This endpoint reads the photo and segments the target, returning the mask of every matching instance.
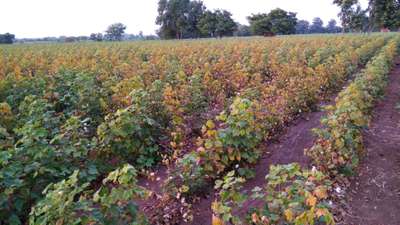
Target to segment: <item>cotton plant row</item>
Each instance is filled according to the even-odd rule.
[[[235,165],[248,165],[256,163],[262,153],[259,146],[262,142],[278,131],[279,127],[290,121],[298,112],[310,110],[324,92],[323,87],[329,86],[329,81],[318,75],[314,77],[311,71],[321,71],[321,66],[316,66],[317,70],[310,68],[298,71],[291,83],[289,76],[286,80],[288,86],[292,85],[297,88],[283,88],[273,94],[272,90],[276,91],[281,81],[280,76],[271,81],[269,86],[262,90],[260,94],[247,92],[235,98],[228,111],[224,111],[212,120],[208,120],[201,129],[201,135],[196,140],[196,148],[179,159],[171,172],[172,176],[165,183],[165,196],[160,199],[162,205],[174,205],[170,202],[183,202],[189,206],[186,212],[180,213],[176,217],[184,216],[183,220],[191,220],[190,202],[208,185],[220,177]],[[339,80],[343,80],[353,72],[362,62],[361,53],[378,51],[385,43],[386,38],[379,38],[347,51],[326,58],[320,64],[332,69],[346,66],[346,70],[332,70],[343,72],[330,73],[331,76],[336,76]],[[169,213],[162,210],[166,208],[157,206],[152,217],[162,219],[162,215]],[[153,221],[153,223],[164,223],[159,221]],[[186,210],[175,210],[181,212]],[[370,52],[369,57],[373,57]],[[328,88],[325,90],[333,90]]]
[[[213,214],[213,224],[255,224],[259,225],[274,224],[313,224],[317,223],[330,224],[335,224],[334,217],[330,211],[331,205],[331,195],[336,182],[353,173],[362,154],[362,129],[368,126],[371,111],[376,100],[381,96],[386,83],[387,77],[394,59],[398,53],[400,38],[394,36],[377,55],[370,60],[366,67],[348,87],[339,93],[334,105],[327,107],[328,114],[326,118],[322,119],[323,128],[315,131],[317,136],[314,146],[304,152],[314,161],[312,170],[303,168],[299,164],[279,165],[272,165],[266,179],[266,185],[262,188],[258,187],[253,190],[251,194],[241,192],[241,187],[244,182],[244,178],[242,178],[233,171],[217,182],[215,187],[218,191],[218,199],[212,204]],[[250,198],[263,202],[262,207],[254,208],[248,211],[247,222],[235,214],[245,201]]]
[[[367,57],[380,48],[388,37],[378,35],[368,36],[344,35],[320,37],[287,37],[268,39],[235,39],[227,41],[171,42],[152,42],[142,45],[131,43],[107,44],[30,45],[2,47],[0,57],[0,183],[0,220],[10,224],[26,224],[30,221],[35,224],[51,220],[67,224],[77,215],[87,215],[87,221],[109,221],[113,209],[119,212],[123,221],[135,222],[133,210],[136,206],[133,201],[127,205],[126,198],[144,197],[125,192],[126,185],[143,190],[134,183],[103,181],[109,174],[127,164],[134,168],[136,175],[144,176],[153,166],[164,163],[174,169],[171,180],[163,188],[172,195],[163,196],[176,202],[176,195],[188,199],[197,197],[197,191],[221,177],[235,165],[255,163],[259,157],[259,144],[274,135],[287,123],[302,111],[312,110],[313,105],[326,93],[340,86],[348,75],[364,62],[361,57]],[[99,189],[104,199],[115,190],[121,190],[115,200],[121,207],[117,209],[104,204],[95,194]],[[50,202],[56,199],[61,188],[60,200],[66,200],[59,206]],[[66,205],[69,214],[63,215],[55,213]],[[180,215],[190,220],[190,214],[182,210]],[[163,211],[159,218],[164,218]]]

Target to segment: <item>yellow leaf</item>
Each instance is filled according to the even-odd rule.
[[[333,130],[332,133],[334,138],[336,139],[340,138],[341,135],[340,134],[337,130]]]
[[[170,144],[172,148],[176,148],[177,146],[175,142],[170,142]]]
[[[340,137],[339,140],[338,138],[335,142],[335,145],[340,149],[344,147],[344,143]]]
[[[284,213],[287,221],[290,222],[292,222],[294,218],[294,217],[293,213],[291,209],[286,209]]]
[[[239,162],[241,159],[241,155],[239,151],[236,156],[236,158]]]
[[[207,132],[207,127],[206,126],[202,126],[202,129],[201,130],[203,134]]]
[[[325,209],[317,209],[316,214],[318,218],[323,216],[327,215],[327,210]]]
[[[203,139],[199,138],[198,138],[196,142],[197,147],[198,146],[202,146],[204,142]]]
[[[308,198],[306,199],[306,203],[307,205],[312,207],[316,205],[317,199],[317,198],[310,194]]]
[[[212,122],[214,121],[208,120],[206,124],[206,126],[210,129],[211,129],[215,128],[215,124]]]
[[[208,130],[207,132],[207,136],[211,137],[215,135],[216,133],[216,131],[214,130]]]
[[[224,225],[224,222],[218,217],[214,215],[212,217],[212,225]]]
[[[328,197],[327,191],[325,187],[324,186],[321,186],[317,187],[314,191],[314,195],[318,197],[320,199],[324,199]]]
[[[185,185],[182,185],[181,190],[182,193],[185,193],[189,191],[189,187]]]
[[[213,142],[210,140],[206,140],[205,144],[204,145],[206,149],[211,149],[213,146]]]
[[[223,147],[223,143],[220,141],[216,140],[214,144],[215,144],[215,147],[219,148]]]

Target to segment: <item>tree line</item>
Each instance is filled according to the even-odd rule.
[[[367,9],[363,10],[358,0],[334,0],[334,4],[338,5],[341,10],[339,14],[342,24],[343,28],[343,32],[377,31],[381,30],[388,31],[397,31],[400,26],[400,0],[369,0]]]
[[[324,23],[322,19],[318,17],[315,17],[311,23],[309,21],[305,20],[301,20],[297,21],[296,28],[296,34],[304,34],[325,33],[339,33],[342,31],[342,27],[341,27],[337,25],[337,21],[333,19],[330,20],[326,26],[324,26]]]
[[[2,43],[6,44],[10,44],[14,42],[22,43],[41,42],[57,42],[66,43],[71,42],[94,41],[124,41],[147,40],[152,40],[159,39],[159,37],[155,35],[144,35],[142,31],[137,34],[129,34],[125,33],[126,26],[121,23],[115,23],[108,26],[104,33],[93,33],[88,36],[64,36],[54,37],[32,38],[27,38],[15,39],[15,35],[9,34],[0,35],[0,44]]]
[[[120,41],[124,40],[128,41],[137,40],[153,40],[158,39],[158,37],[154,35],[145,35],[140,31],[138,35],[132,34],[126,34],[125,31],[127,27],[124,24],[120,23],[114,23],[114,24],[109,25],[104,34],[102,33],[92,33],[88,38],[88,40],[95,41]]]
[[[363,10],[358,0],[333,0],[333,3],[339,6],[341,10],[338,16],[340,17],[342,26],[341,28],[334,19],[330,20],[326,26],[320,18],[314,18],[311,23],[305,20],[297,20],[296,13],[283,10],[278,8],[266,13],[253,14],[247,17],[250,26],[240,24],[234,21],[231,13],[225,10],[217,10],[211,11],[206,8],[202,1],[196,0],[159,0],[158,5],[158,15],[155,23],[161,27],[157,33],[163,39],[176,39],[189,38],[212,37],[235,36],[266,35],[266,36],[275,35],[322,33],[357,32],[377,31],[382,30],[386,31],[390,30],[395,31],[400,28],[400,0],[369,0],[369,4],[367,9]]]
[[[266,13],[253,14],[247,17],[249,25],[245,25],[234,21],[230,12],[223,9],[209,10],[201,0],[159,0],[158,5],[158,15],[156,19],[156,24],[160,27],[157,31],[157,35],[144,36],[142,32],[137,35],[125,34],[126,26],[121,23],[117,23],[110,25],[104,33],[93,33],[89,36],[69,37],[54,37],[38,39],[20,39],[21,42],[28,41],[54,41],[63,42],[86,41],[109,41],[162,39],[208,38],[215,37],[263,35],[265,36],[297,34],[328,33],[351,32],[392,31],[397,31],[400,26],[400,0],[369,0],[368,8],[363,10],[358,0],[333,0],[333,3],[340,7],[340,11],[339,15],[342,26],[338,26],[337,22],[332,19],[324,27],[324,22],[319,18],[314,18],[312,22],[298,19],[296,13],[292,12],[288,12],[282,9],[278,8]],[[7,33],[5,34],[0,34],[0,44],[8,44],[13,43],[15,39],[15,35]]]
[[[15,39],[15,35],[14,34],[6,33],[4,34],[0,34],[0,44],[11,44],[13,43]]]
[[[335,20],[331,20],[325,28],[323,22],[320,18],[315,18],[311,24],[307,21],[297,19],[296,13],[292,12],[288,12],[279,8],[273,10],[268,13],[253,14],[247,17],[249,25],[240,24],[234,21],[230,12],[220,9],[212,11],[207,9],[202,1],[190,0],[159,0],[158,7],[158,15],[155,23],[160,26],[157,33],[163,39],[177,39],[190,38],[213,37],[236,36],[267,35],[265,36],[276,35],[301,34],[316,33],[339,33],[341,29]]]
[[[237,25],[232,18],[232,14],[225,10],[217,10],[211,11],[206,8],[202,1],[180,0],[159,0],[158,7],[158,15],[156,19],[156,24],[160,26],[160,28],[157,33],[161,38],[166,39],[200,38],[201,37],[212,37],[233,36],[234,31],[237,29]]]

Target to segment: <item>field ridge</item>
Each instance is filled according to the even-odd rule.
[[[400,58],[397,58],[395,65],[389,76],[389,84],[385,91],[385,98],[376,105],[370,127],[364,134],[366,154],[359,167],[359,175],[355,177],[348,191],[348,202],[345,208],[346,211],[343,224],[353,225],[357,225],[361,224],[366,225],[378,224],[393,225],[398,224],[400,220],[400,163],[400,150],[399,146],[400,140],[400,113],[396,106],[400,100],[399,89],[400,91]]]

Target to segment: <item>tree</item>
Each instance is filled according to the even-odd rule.
[[[387,28],[393,30],[397,30],[400,26],[400,0],[369,0],[369,5],[368,10],[370,13],[370,27],[373,28],[378,28],[382,29],[383,28]]]
[[[334,0],[333,2],[339,6],[341,10],[339,14],[340,19],[341,19],[343,30],[344,32],[349,31],[353,15],[353,6],[358,3],[358,0]]]
[[[214,12],[208,11],[206,11],[200,20],[197,26],[201,33],[203,37],[214,37],[233,36],[234,31],[236,31],[237,27],[237,25],[233,19],[231,13],[225,10],[215,10]]]
[[[341,18],[344,31],[361,30],[365,30],[367,23],[370,30],[375,30],[387,28],[394,30],[398,29],[400,26],[400,0],[369,0],[369,5],[367,10],[362,10],[359,4],[358,0],[334,0],[334,3],[338,5],[342,9],[339,15]],[[371,17],[366,22],[367,14]]]
[[[217,20],[216,33],[218,37],[227,36],[233,36],[234,31],[236,31],[237,27],[237,26],[236,22],[232,19],[232,14],[229,12],[225,10],[217,10],[215,11],[217,18]]]
[[[106,31],[106,35],[105,35],[107,40],[116,41],[121,41],[124,33],[125,33],[126,26],[124,24],[120,23],[116,23],[109,26]]]
[[[89,38],[89,40],[96,41],[103,41],[103,34],[99,33],[92,33]]]
[[[267,14],[256,14],[248,17],[248,18],[252,32],[257,35],[264,35],[270,33],[281,35],[290,34],[294,34],[296,31],[296,27],[297,21],[296,14],[291,12],[287,12],[278,8],[273,10]]]
[[[251,36],[251,31],[250,26],[245,25],[237,23],[237,29],[235,33],[234,32],[234,36],[244,37],[247,36]]]
[[[6,33],[4,34],[0,34],[0,44],[11,44],[13,43],[15,39],[15,35],[14,34]]]
[[[207,10],[203,15],[199,22],[197,26],[200,31],[201,35],[204,37],[214,37],[217,35],[215,34],[217,27],[217,23],[218,23],[216,14],[212,12]]]
[[[185,28],[183,38],[196,38],[200,37],[200,31],[197,26],[197,25],[202,17],[206,8],[201,1],[191,1],[189,4],[187,19],[187,23]]]
[[[79,40],[77,38],[72,36],[69,36],[65,38],[64,41],[64,42],[69,43],[76,42]]]
[[[304,20],[300,20],[297,22],[296,29],[296,34],[305,34],[309,33],[310,23],[308,21]]]
[[[324,28],[322,19],[318,17],[317,17],[315,18],[314,18],[311,26],[310,27],[310,33],[323,33],[325,32],[325,28]]]
[[[332,19],[328,22],[328,24],[326,28],[326,32],[331,33],[339,33],[341,31],[341,27],[337,26],[337,24],[336,20]]]
[[[253,35],[265,35],[273,32],[271,30],[271,24],[268,15],[268,14],[263,13],[265,14],[253,14],[253,15],[248,17],[247,19],[249,20],[250,25],[250,29]]]
[[[356,9],[352,11],[351,19],[348,27],[349,31],[354,32],[359,32],[366,31],[368,28],[368,24],[369,24],[368,20],[369,20],[367,15],[366,14],[367,11],[362,9],[360,5],[357,5]]]
[[[158,33],[161,38],[167,39],[171,39],[175,38],[178,39],[185,38],[198,37],[200,33],[197,25],[199,21],[202,17],[205,10],[205,7],[201,1],[179,0],[159,0],[158,5],[158,15],[156,20],[156,24],[161,26]]]
[[[272,10],[268,15],[271,25],[271,31],[276,34],[284,35],[289,34],[294,34],[296,30],[295,28],[297,23],[296,13],[291,12],[287,12],[281,9],[277,8],[277,9]]]

